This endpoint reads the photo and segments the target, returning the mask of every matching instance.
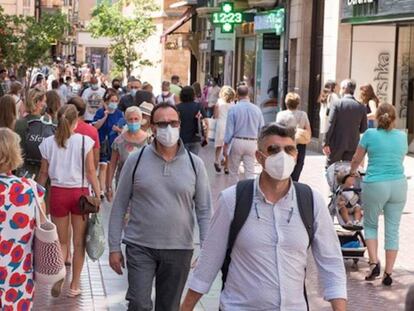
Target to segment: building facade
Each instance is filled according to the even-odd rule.
[[[35,0],[0,0],[0,6],[4,9],[4,13],[8,15],[19,15],[30,16],[34,16],[35,12]]]

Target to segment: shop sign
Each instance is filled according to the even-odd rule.
[[[254,19],[255,27],[256,32],[266,33],[267,32],[275,33],[280,36],[284,31],[285,25],[285,12],[284,8],[280,8],[275,10],[269,11],[265,13],[256,15]]]
[[[214,51],[234,51],[235,41],[235,33],[221,33],[220,28],[216,28],[215,31]]]
[[[221,33],[234,33],[234,25],[238,25],[243,23],[243,13],[234,10],[234,3],[230,2],[222,2],[220,6],[220,11],[212,13],[212,23],[217,26],[221,26]]]
[[[373,0],[347,0],[347,5],[350,6],[356,5],[369,3],[373,3],[375,1]]]

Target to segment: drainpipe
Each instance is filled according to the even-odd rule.
[[[285,11],[285,26],[284,37],[283,44],[284,42],[283,50],[284,48],[283,55],[283,60],[284,64],[283,73],[283,89],[282,96],[280,102],[282,103],[282,107],[281,108],[285,109],[284,98],[288,91],[288,81],[289,59],[289,41],[290,19],[290,9],[289,0],[283,0],[283,4]]]

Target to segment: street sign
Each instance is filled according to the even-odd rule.
[[[220,6],[220,12],[216,12],[212,14],[212,23],[217,26],[221,26],[221,33],[234,33],[234,26],[243,23],[243,13],[234,11],[234,3],[230,2],[222,2]]]

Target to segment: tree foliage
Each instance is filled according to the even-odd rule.
[[[40,65],[43,61],[49,57],[48,53],[52,44],[62,39],[66,30],[69,26],[66,15],[61,13],[47,14],[43,15],[39,22],[33,16],[17,16],[4,14],[4,10],[0,7],[0,62],[7,66],[23,65],[30,68]]]
[[[155,32],[155,26],[152,20],[151,14],[158,9],[153,0],[121,0],[113,4],[109,1],[104,1],[95,8],[92,14],[92,18],[88,28],[94,38],[107,37],[111,39],[110,52],[111,59],[115,63],[117,71],[125,70],[128,77],[137,64],[142,65],[152,65],[149,61],[142,58],[142,53],[139,52],[136,47],[147,40]],[[123,9],[128,6],[133,9],[131,16],[127,16],[123,14]]]

